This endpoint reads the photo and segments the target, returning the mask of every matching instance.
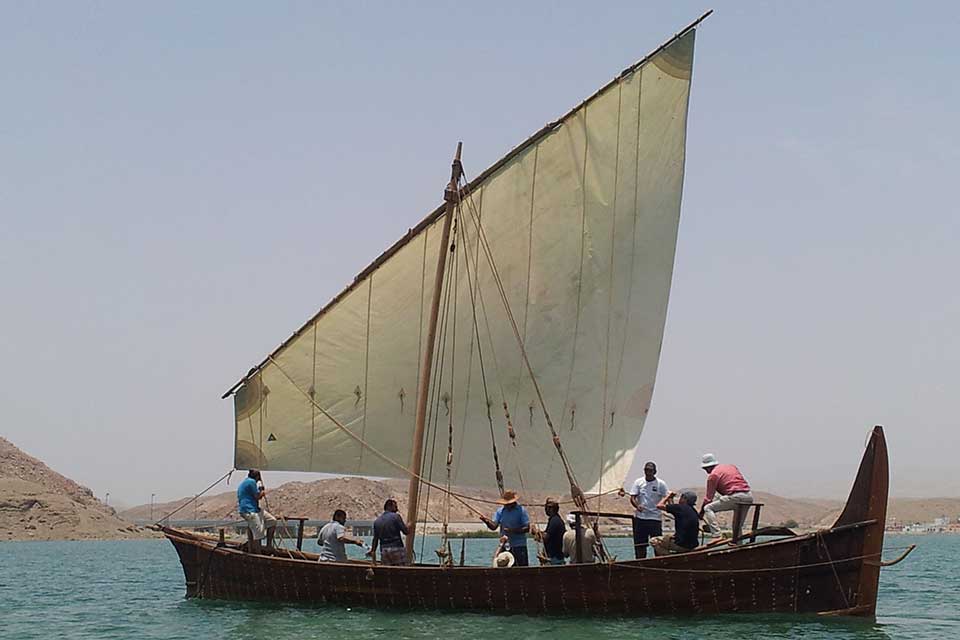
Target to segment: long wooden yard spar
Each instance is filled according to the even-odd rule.
[[[455,157],[452,163],[451,177],[444,194],[445,208],[443,224],[432,298],[426,342],[418,385],[417,406],[410,467],[412,473],[409,482],[407,520],[408,534],[406,538],[406,552],[409,560],[413,562],[416,523],[419,505],[420,476],[422,469],[425,427],[437,327],[445,267],[452,221],[458,198],[459,182],[462,175],[461,155],[462,141],[457,146]]]

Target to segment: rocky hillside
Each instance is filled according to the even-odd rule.
[[[271,489],[268,472],[264,477],[268,485],[268,509],[276,515],[301,516],[316,519],[328,519],[336,508],[343,508],[351,519],[374,519],[381,511],[384,500],[389,497],[397,499],[404,514],[407,494],[407,481],[392,480],[378,481],[361,478],[340,478],[319,480],[311,482],[289,482]],[[756,491],[756,501],[763,502],[762,519],[763,524],[781,524],[793,519],[803,528],[811,528],[818,525],[829,514],[834,514],[842,503],[836,501],[791,499]],[[190,498],[154,505],[154,518],[158,519],[182,505],[187,504],[173,519],[231,519],[236,517],[235,485],[245,476],[238,471],[232,480],[230,491],[202,497],[196,506],[189,504]],[[602,511],[628,513],[632,511],[627,497],[619,498],[615,494],[603,497]],[[543,520],[543,511],[537,507],[543,504],[545,493],[526,493],[522,498],[535,522]],[[475,522],[481,526],[476,515],[456,500],[452,500],[450,522]],[[434,489],[429,496],[430,520],[442,520],[443,496]],[[131,521],[146,520],[150,517],[150,505],[143,505],[121,512],[121,516]],[[460,488],[459,492],[492,501],[497,497],[494,492]],[[474,503],[475,507],[491,514],[496,508],[494,504]],[[421,492],[421,505],[427,498],[426,492]],[[562,511],[566,512],[571,505],[563,504]]]
[[[276,515],[301,516],[313,519],[328,519],[336,508],[345,509],[349,519],[372,519],[381,513],[384,501],[389,497],[397,499],[403,512],[406,503],[407,481],[387,480],[380,481],[356,477],[327,479],[310,482],[290,482],[274,487],[269,486],[269,473],[264,473],[267,484],[267,508]],[[245,472],[235,472],[229,491],[201,497],[197,505],[189,504],[193,498],[187,497],[175,501],[154,504],[154,518],[159,519],[186,503],[188,505],[174,515],[173,519],[224,519],[237,517],[235,487],[245,476]],[[458,522],[479,521],[475,514],[458,502],[452,500],[450,520]],[[121,516],[131,521],[150,519],[150,505],[141,505],[121,512]],[[443,504],[442,495],[434,489],[429,496],[429,508],[432,519],[441,520]],[[470,490],[471,494],[491,501],[497,497],[495,493]],[[542,503],[543,495],[526,496],[527,504]],[[479,509],[492,512],[497,506],[478,504]],[[421,494],[421,506],[428,498],[424,490]]]
[[[20,450],[0,436],[0,540],[56,540],[119,539],[144,537],[145,531],[119,518],[113,509],[100,502],[89,489],[57,473],[38,460]]]

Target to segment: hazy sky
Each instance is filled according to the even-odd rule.
[[[1,435],[102,495],[133,503],[194,493],[232,465],[232,404],[220,394],[345,285],[360,269],[439,203],[455,141],[463,140],[466,171],[473,176],[549,120],[556,118],[712,5],[717,11],[699,30],[689,121],[687,170],[675,275],[656,392],[638,457],[656,459],[668,483],[703,482],[697,459],[704,450],[741,465],[754,487],[799,496],[842,496],[851,482],[870,425],[887,425],[894,495],[957,495],[960,409],[960,225],[954,192],[960,177],[959,9],[955,3],[482,3],[7,3],[0,7],[0,383]]]

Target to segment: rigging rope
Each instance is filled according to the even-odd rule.
[[[391,458],[355,434],[327,410],[316,402],[305,390],[300,387],[289,374],[272,356],[268,356],[269,363],[275,366],[278,370],[296,390],[300,393],[325,417],[338,429],[378,458],[390,466],[396,469],[406,476],[414,477],[426,485],[440,491],[446,491],[444,487],[432,482]],[[485,513],[475,508],[468,501],[492,504],[500,504],[496,501],[467,495],[451,490],[449,495],[476,515],[487,517]],[[561,504],[577,503],[572,501],[561,501]],[[583,497],[586,499],[596,499],[598,496]],[[620,489],[614,489],[604,493],[608,494]]]
[[[448,416],[448,436],[446,466],[446,481],[442,527],[442,538],[440,548],[436,550],[441,566],[453,566],[453,559],[448,534],[451,505],[452,475],[452,469],[454,452],[453,437],[453,429],[454,413],[452,407]],[[455,372],[457,342],[456,335],[459,291],[454,295],[453,306],[454,325],[452,332],[452,343],[451,370]],[[459,205],[457,205],[457,215],[453,221],[454,232],[450,252],[454,253],[464,230],[463,226],[460,222]],[[453,281],[455,286],[459,286],[459,262],[454,255],[453,266]],[[455,373],[450,376],[450,389],[451,403],[455,393]],[[468,408],[469,396],[469,380],[465,390],[464,411],[465,415]],[[473,289],[467,272],[467,285],[472,295]],[[465,261],[468,251],[461,250]]]
[[[440,413],[439,406],[444,394],[439,393],[443,385],[443,376],[444,370],[442,366],[446,356],[447,333],[449,318],[449,303],[451,292],[452,269],[448,269],[444,275],[446,281],[442,284],[444,295],[441,307],[442,315],[440,321],[440,333],[439,337],[440,349],[437,349],[434,356],[433,369],[438,372],[432,381],[432,402],[430,406],[430,413],[427,420],[427,432],[426,437],[431,443],[429,468],[427,474],[428,480],[432,481],[435,460],[437,429]],[[431,494],[431,487],[428,483],[423,506],[423,521],[425,525],[429,517],[429,505]],[[452,232],[452,241],[454,247],[457,230],[454,218]],[[425,543],[425,537],[421,537],[420,555],[422,559]],[[447,247],[441,247],[440,251],[446,251]],[[450,407],[447,403],[447,412],[450,413]],[[454,326],[457,321],[454,316]],[[420,521],[418,512],[418,522]]]
[[[201,492],[197,494],[179,507],[157,520],[154,524],[159,524],[164,520],[169,520],[169,518],[197,500],[225,479],[229,482],[229,478],[236,469],[232,468],[211,484]]]
[[[535,375],[515,318],[511,308],[488,241],[481,225],[478,213],[472,199],[472,192],[467,191],[467,202],[478,236],[491,270],[492,275],[516,340],[518,348],[529,375],[540,406],[544,413],[545,420],[551,433],[553,443],[557,452],[570,485],[571,496],[578,507],[583,511],[587,511],[586,499],[563,449],[560,437],[551,418],[538,381]],[[590,523],[596,535],[602,558],[607,558],[608,554],[598,528],[596,518]],[[462,203],[461,194],[469,183],[463,178],[465,185],[456,192]]]
[[[479,327],[477,319],[477,308],[473,284],[470,277],[470,273],[468,252],[464,252],[467,275],[470,292],[474,333],[476,340],[486,411],[491,441],[492,452],[495,469],[495,476],[498,488],[501,494],[505,491],[504,479],[500,464],[491,411],[491,402],[486,378]],[[459,217],[462,212],[462,201],[458,203],[457,212]],[[475,275],[477,284],[479,282],[479,270]],[[511,430],[511,438],[513,437]]]
[[[516,452],[517,446],[516,433],[513,427],[507,403],[496,355],[496,351],[493,347],[492,333],[482,291],[479,285],[479,262],[478,259],[474,269],[478,285],[476,289],[476,297],[480,303],[480,308],[483,315],[488,338],[491,344],[491,351],[494,367],[494,372],[500,392],[501,401],[506,419],[507,433],[512,447],[513,457],[519,482],[522,490],[526,490],[522,472]],[[490,412],[490,402],[480,346],[479,326],[476,317],[476,301],[471,287],[471,301],[473,309],[473,319],[477,336],[478,347],[486,401],[488,420],[490,424],[491,436],[494,452],[494,458],[500,492],[503,493],[502,475],[496,449],[496,442],[493,433],[492,416]],[[469,258],[465,256],[467,272],[469,278]],[[462,214],[462,198],[458,206],[458,212]],[[480,240],[478,233],[478,246]]]
[[[778,567],[763,567],[744,569],[723,568],[719,569],[686,569],[642,566],[645,561],[629,561],[623,562],[607,561],[610,567],[618,569],[628,569],[655,572],[699,574],[758,573],[792,571],[809,568],[825,566],[832,566],[836,572],[835,565],[880,557],[882,552],[874,553],[822,562],[800,564]]]
[[[553,439],[553,443],[559,455],[569,482],[571,486],[571,493],[575,500],[582,492],[577,483],[574,472],[567,459],[562,447],[559,436],[554,426],[541,390],[522,340],[516,320],[513,314],[489,244],[476,213],[475,207],[472,203],[472,194],[468,191],[467,200],[471,215],[483,249],[491,270],[492,275],[516,340],[518,347],[534,388],[539,404],[544,412],[545,418]]]

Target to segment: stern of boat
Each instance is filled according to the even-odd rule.
[[[860,555],[863,559],[860,570],[859,584],[856,593],[856,601],[849,610],[835,613],[871,617],[875,616],[886,519],[889,475],[887,446],[882,426],[875,426],[866,448],[854,483],[844,508],[833,528],[866,523]]]

